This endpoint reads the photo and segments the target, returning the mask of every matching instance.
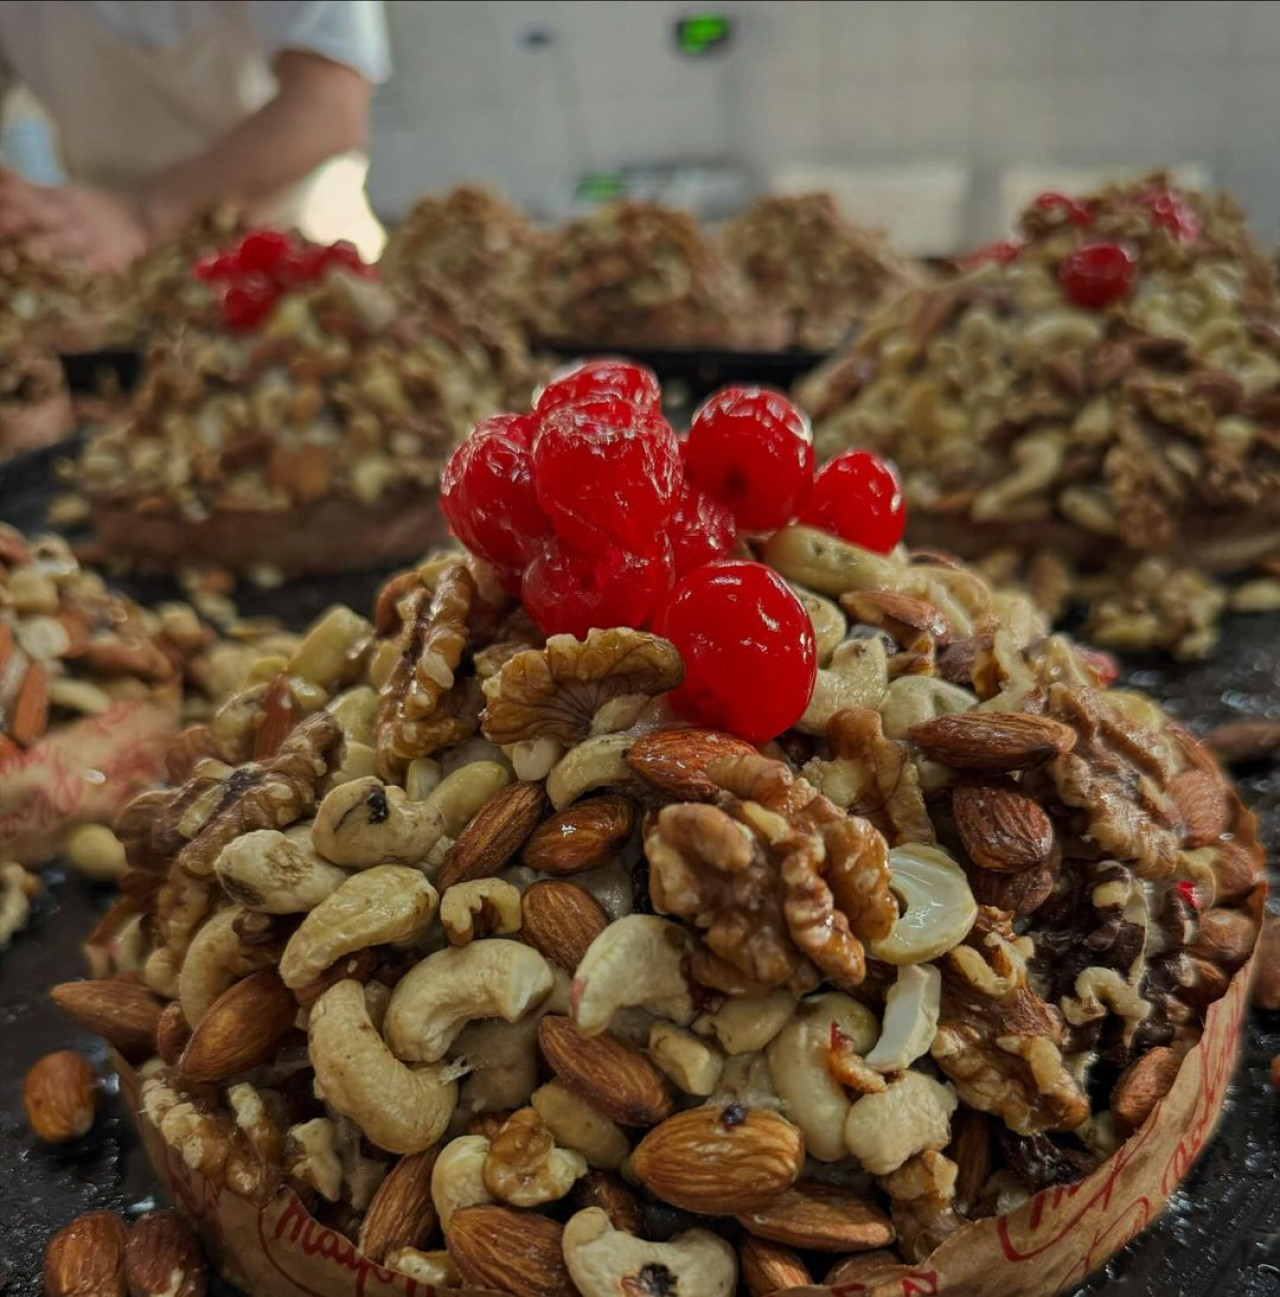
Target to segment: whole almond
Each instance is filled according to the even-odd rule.
[[[1236,837],[1215,844],[1216,857],[1213,865],[1217,881],[1216,900],[1218,904],[1238,904],[1252,893],[1262,876],[1265,860],[1264,854],[1258,847]]]
[[[361,1253],[380,1265],[388,1252],[401,1247],[420,1247],[435,1228],[437,1217],[431,1195],[431,1177],[439,1149],[430,1149],[422,1152],[402,1156],[382,1182],[369,1205],[360,1228],[358,1243]]]
[[[608,916],[596,900],[584,889],[572,883],[554,880],[536,882],[526,890],[522,899],[522,924],[519,936],[552,963],[570,973],[576,970],[589,945],[608,925]]]
[[[1077,734],[1069,726],[1047,717],[1023,713],[970,712],[941,716],[911,727],[910,735],[926,757],[956,769],[996,772],[1008,772],[1038,766],[1073,749]]]
[[[618,794],[606,794],[576,802],[539,825],[525,844],[521,861],[534,871],[564,876],[591,869],[613,858],[626,843],[636,824],[636,807],[632,799]]]
[[[55,1144],[69,1141],[85,1135],[93,1124],[98,1093],[96,1076],[90,1064],[76,1051],[65,1050],[48,1054],[36,1062],[25,1076],[23,1099],[29,1125],[36,1136],[45,1143]]]
[[[803,1167],[805,1142],[802,1130],[769,1110],[747,1110],[735,1102],[725,1106],[704,1106],[676,1114],[650,1131],[632,1153],[632,1170],[650,1192],[677,1208],[712,1215],[746,1212],[767,1202],[794,1184]]]
[[[171,1066],[177,1063],[191,1035],[191,1029],[187,1023],[180,1002],[174,1000],[162,1010],[157,1024],[155,1045],[157,1055],[167,1064]]]
[[[853,1285],[851,1292],[868,1291],[881,1283],[893,1283],[896,1287],[903,1279],[909,1279],[912,1267],[905,1265],[897,1254],[889,1250],[879,1249],[842,1258],[834,1264],[822,1281],[829,1287],[838,1288],[842,1285]]]
[[[1128,1066],[1117,1080],[1111,1096],[1111,1111],[1118,1121],[1129,1130],[1136,1130],[1145,1122],[1158,1101],[1164,1098],[1174,1084],[1181,1064],[1181,1058],[1168,1047],[1160,1046],[1152,1049]]]
[[[1184,846],[1193,849],[1214,844],[1230,829],[1233,818],[1232,797],[1222,777],[1215,771],[1200,769],[1188,769],[1176,776],[1169,785],[1169,793],[1183,819],[1186,835]]]
[[[605,1211],[613,1228],[638,1237],[642,1235],[645,1226],[643,1209],[635,1193],[618,1177],[602,1171],[592,1171],[577,1181],[572,1192],[572,1201],[576,1210],[598,1207]]]
[[[205,1297],[207,1289],[207,1270],[199,1243],[189,1223],[172,1211],[155,1211],[140,1217],[130,1231],[125,1251],[125,1270],[129,1297]]]
[[[126,1297],[124,1262],[127,1228],[117,1215],[108,1211],[95,1211],[79,1217],[52,1236],[46,1246],[44,1262],[44,1290],[47,1297]]]
[[[952,807],[957,829],[964,847],[976,865],[999,872],[1016,872],[1042,865],[1049,859],[1054,847],[1054,828],[1049,816],[1037,802],[1011,783],[989,782],[959,785],[954,791]]]
[[[1253,988],[1253,1002],[1258,1008],[1271,1012],[1280,1011],[1280,916],[1270,915],[1264,918],[1257,947],[1255,980]]]
[[[293,1027],[299,1006],[274,969],[262,969],[238,981],[220,996],[201,1018],[183,1052],[178,1065],[181,1078],[189,1084],[205,1084],[223,1080],[267,1061],[274,1055],[281,1040]]]
[[[1243,910],[1215,907],[1204,912],[1200,917],[1196,938],[1189,948],[1190,953],[1210,960],[1224,968],[1233,970],[1243,964],[1255,947],[1258,934],[1258,927],[1253,917]]]
[[[564,1083],[617,1123],[627,1126],[653,1126],[669,1115],[673,1107],[673,1098],[668,1082],[644,1054],[605,1034],[588,1037],[581,1035],[568,1017],[548,1014],[539,1023],[538,1040],[547,1062]]]
[[[812,1278],[798,1254],[782,1245],[747,1235],[741,1243],[739,1249],[742,1277],[750,1297],[766,1297],[770,1294],[812,1283]]]
[[[436,880],[436,886],[440,893],[457,883],[491,876],[501,870],[519,850],[542,818],[547,804],[544,786],[541,781],[517,781],[502,788],[489,799],[462,832],[446,854]]]
[[[102,1037],[131,1061],[140,1061],[150,1056],[154,1048],[156,1030],[161,1010],[160,1003],[145,985],[118,977],[110,979],[67,982],[54,987],[50,994],[55,1004],[87,1030]]]
[[[966,1212],[975,1204],[992,1171],[993,1153],[991,1125],[989,1115],[962,1105],[953,1115],[951,1125],[952,1142],[946,1151],[948,1157],[958,1166],[955,1193],[958,1206]]]
[[[813,1181],[801,1181],[757,1208],[737,1215],[738,1222],[752,1234],[801,1249],[828,1252],[853,1252],[885,1247],[893,1241],[896,1232],[888,1217],[863,1197],[850,1190]]]
[[[974,866],[966,870],[972,893],[978,904],[1006,910],[1018,916],[1033,913],[1051,895],[1060,871],[1060,860],[1055,857],[1040,866],[1014,873],[1000,872]]]
[[[1280,721],[1257,717],[1249,717],[1221,724],[1210,731],[1203,740],[1205,746],[1227,765],[1244,765],[1263,761],[1273,756],[1280,747]]]
[[[671,798],[682,801],[711,801],[721,791],[706,773],[708,765],[728,757],[756,754],[756,749],[744,741],[718,731],[691,729],[658,730],[637,740],[626,752],[626,761],[650,786]]]
[[[885,627],[893,637],[903,644],[921,633],[926,634],[941,646],[949,643],[954,633],[950,620],[932,604],[924,600],[889,590],[850,591],[840,597],[840,603],[855,621]]]
[[[565,1266],[561,1245],[562,1225],[536,1213],[494,1206],[476,1206],[457,1209],[450,1218],[445,1240],[451,1258],[467,1284],[508,1293],[515,1297],[574,1297],[576,1292]]]

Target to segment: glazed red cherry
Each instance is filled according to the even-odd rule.
[[[258,230],[248,234],[242,239],[236,252],[236,261],[241,270],[247,272],[258,272],[270,275],[279,261],[293,246],[288,235],[275,230]]]
[[[1116,243],[1095,243],[1082,246],[1068,255],[1059,266],[1059,277],[1068,298],[1076,305],[1086,309],[1101,310],[1126,295],[1133,285],[1137,271],[1136,258],[1129,250]]]
[[[655,550],[678,499],[682,476],[678,444],[674,433],[659,413],[641,409],[618,397],[603,397],[560,408],[542,421],[534,442],[533,463],[538,500],[562,539],[583,549],[609,544],[635,554]]]
[[[682,578],[654,616],[653,630],[675,643],[685,666],[685,680],[670,697],[678,713],[697,725],[728,731],[758,745],[792,727],[808,705],[816,679],[817,655],[812,623],[794,592],[777,573],[762,564],[734,559],[702,565]]]
[[[579,550],[554,537],[525,571],[521,595],[526,610],[545,635],[567,633],[582,639],[592,628],[641,627],[648,621],[655,607],[672,586],[671,552],[664,546],[655,553],[640,555],[609,546],[598,546],[590,550]]]
[[[222,252],[197,261],[193,267],[193,274],[198,279],[209,283],[226,282],[237,275],[239,267],[235,252]]]
[[[731,509],[742,531],[773,530],[789,521],[810,490],[813,473],[812,434],[806,417],[781,393],[761,388],[728,387],[714,394],[695,415],[683,448],[686,474],[692,483]]]
[[[732,549],[738,535],[732,511],[686,481],[683,485],[680,496],[667,528],[667,536],[671,545],[675,573],[678,578],[700,565],[725,557]]]
[[[892,465],[869,451],[853,450],[840,453],[817,472],[809,499],[798,514],[798,521],[845,539],[865,549],[887,554],[901,540],[906,521],[906,508],[899,479]]]
[[[620,359],[605,358],[582,362],[557,372],[537,394],[534,413],[543,420],[557,410],[587,400],[604,397],[619,397],[642,409],[657,412],[661,411],[661,389],[656,375],[649,369]]]
[[[482,421],[452,454],[441,475],[441,505],[454,533],[467,548],[501,569],[522,569],[539,551],[550,534],[550,523],[537,502],[530,449],[533,430],[532,416],[497,415]]]
[[[967,254],[960,259],[960,265],[967,270],[989,262],[1002,265],[1008,265],[1019,259],[1022,246],[1018,240],[1002,239],[981,247]]]
[[[1200,230],[1200,222],[1194,211],[1174,192],[1165,188],[1157,188],[1139,195],[1137,201],[1147,208],[1155,224],[1169,231],[1181,242],[1190,244],[1197,241]]]
[[[371,277],[376,274],[376,269],[364,261],[355,245],[347,240],[340,240],[320,250],[319,273],[336,266],[364,277]]]
[[[293,243],[276,264],[273,273],[278,283],[287,288],[295,289],[313,283],[322,273],[325,264],[326,248],[304,243]]]
[[[279,290],[272,280],[259,273],[248,273],[229,285],[223,297],[222,308],[224,321],[228,328],[234,331],[245,331],[255,328],[269,314],[279,295]]]
[[[1092,222],[1092,213],[1085,203],[1058,192],[1048,191],[1037,196],[1031,205],[1035,210],[1048,214],[1060,212],[1066,221],[1081,227],[1087,227]]]

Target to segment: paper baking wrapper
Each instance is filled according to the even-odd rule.
[[[155,692],[145,699],[118,701],[102,714],[57,726],[28,751],[0,761],[0,858],[27,864],[40,864],[58,853],[68,828],[83,822],[111,822],[130,798],[164,778],[164,754],[178,727],[179,695],[176,686]]]
[[[1173,1088],[1144,1125],[1100,1168],[1078,1185],[1044,1191],[1008,1215],[971,1223],[916,1267],[896,1267],[893,1281],[793,1289],[790,1296],[869,1297],[1041,1297],[1077,1283],[1151,1223],[1212,1136],[1236,1059],[1252,961],[1236,975],[1224,997],[1209,1008],[1203,1037],[1185,1058]],[[223,1275],[254,1297],[430,1297],[436,1290],[371,1262],[344,1235],[317,1222],[292,1191],[282,1190],[264,1206],[220,1188],[186,1166],[142,1116],[137,1117],[141,1136],[152,1164],[176,1205],[192,1218]],[[138,1113],[139,1077],[119,1059],[123,1095]],[[440,1297],[480,1297],[481,1290],[448,1289]]]

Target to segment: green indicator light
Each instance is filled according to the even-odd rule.
[[[707,13],[695,15],[679,20],[676,25],[676,41],[681,54],[693,57],[701,56],[726,44],[730,37],[732,25],[728,17],[720,14]]]

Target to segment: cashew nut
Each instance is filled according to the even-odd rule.
[[[177,981],[177,990],[187,1022],[194,1029],[210,1006],[238,979],[271,962],[270,955],[262,950],[252,950],[243,944],[233,925],[246,911],[234,905],[215,914],[198,930],[182,962]]]
[[[330,691],[348,682],[358,671],[375,634],[371,624],[344,605],[334,605],[313,623],[289,659],[287,670],[317,684]]]
[[[892,848],[889,854],[890,887],[905,908],[889,937],[868,943],[874,957],[890,964],[911,964],[931,961],[960,943],[967,935],[977,917],[977,907],[963,869],[941,849],[919,844]]]
[[[872,1012],[842,993],[832,992],[814,998],[801,1006],[800,1015],[787,1024],[765,1050],[773,1085],[782,1100],[784,1114],[805,1132],[807,1152],[817,1160],[834,1163],[847,1155],[842,1132],[851,1104],[845,1089],[833,1078],[827,1061],[835,1025],[859,1052],[869,1047],[878,1029]]]
[[[384,785],[376,776],[366,776],[338,785],[323,798],[312,826],[312,846],[328,861],[351,868],[365,868],[384,863],[416,864],[424,859],[444,830],[443,818],[426,803],[408,802],[402,789]]]
[[[793,524],[777,530],[766,544],[763,553],[764,561],[789,580],[825,595],[838,595],[854,590],[897,588],[900,567],[889,559],[870,552],[830,534],[803,525]]]
[[[465,1207],[491,1204],[493,1200],[484,1183],[484,1165],[490,1149],[490,1140],[480,1135],[463,1135],[449,1142],[441,1151],[432,1169],[431,1196],[441,1227],[446,1229],[454,1212]]]
[[[507,935],[519,930],[522,920],[520,890],[512,884],[493,877],[457,883],[447,889],[441,901],[440,916],[443,929],[450,946],[468,945],[477,936],[476,927],[479,920],[480,935]]]
[[[571,1278],[582,1297],[626,1297],[652,1286],[648,1276],[660,1275],[671,1293],[686,1293],[700,1297],[732,1297],[737,1285],[737,1257],[730,1243],[706,1230],[694,1229],[678,1234],[665,1243],[650,1242],[613,1228],[604,1209],[593,1207],[576,1213],[565,1225],[562,1238],[563,1255]]]
[[[463,1279],[446,1250],[425,1252],[409,1246],[394,1249],[386,1254],[383,1260],[384,1267],[407,1277],[422,1285],[429,1291],[462,1287]]]
[[[360,949],[390,943],[414,943],[426,933],[436,912],[439,895],[419,871],[400,865],[381,865],[348,877],[338,889],[307,914],[287,944],[280,962],[280,975],[286,986],[295,989],[312,981],[339,958]]]
[[[834,652],[843,640],[848,628],[844,613],[834,602],[800,586],[792,585],[792,589],[808,614],[814,630],[819,666],[826,666],[830,661]]]
[[[652,1025],[649,1036],[648,1049],[652,1062],[662,1071],[685,1093],[705,1097],[715,1092],[726,1061],[721,1053],[688,1030],[667,1022],[659,1022]]]
[[[844,1127],[844,1140],[848,1152],[859,1159],[864,1169],[876,1175],[887,1175],[920,1151],[944,1149],[950,1140],[949,1121],[958,1104],[955,1091],[922,1072],[907,1071],[882,1092],[864,1095],[851,1105]]]
[[[530,781],[544,779],[565,753],[564,745],[558,740],[549,736],[542,736],[537,738],[522,740],[508,746],[505,750],[513,766],[517,778]]]
[[[398,1057],[413,1061],[433,1062],[443,1058],[464,1026],[474,1019],[498,1017],[514,1023],[551,992],[555,980],[549,965],[536,950],[517,942],[490,939],[438,951],[417,964],[395,987],[384,1025],[389,1045]]]
[[[370,746],[374,744],[375,736],[374,729],[379,699],[376,691],[367,685],[361,685],[346,691],[332,700],[328,709],[338,722],[348,743],[355,742]]]
[[[909,675],[902,676],[890,683],[879,705],[885,736],[891,739],[905,741],[914,725],[942,716],[966,712],[975,707],[978,701],[973,692],[935,677]]]
[[[654,915],[629,915],[608,925],[591,943],[580,962],[573,982],[572,1015],[577,1028],[585,1035],[595,1035],[607,1029],[615,1013],[625,1007],[639,1006],[658,1016],[685,1026],[693,1020],[694,1010],[684,966],[688,948],[688,935],[680,925]]]
[[[863,1061],[875,1071],[887,1074],[906,1070],[912,1062],[928,1053],[936,1033],[940,1011],[941,973],[933,964],[910,964],[899,967],[894,985],[888,990],[879,1039]]]
[[[504,764],[489,759],[469,762],[446,775],[424,800],[423,806],[439,817],[442,825],[442,835],[455,839],[479,811],[495,794],[512,781],[512,771]]]
[[[224,889],[231,898],[248,909],[271,914],[288,914],[309,911],[322,902],[348,879],[346,872],[326,862],[310,848],[309,838],[271,829],[261,829],[244,834],[227,844],[216,859],[215,868]]]
[[[413,1153],[431,1147],[444,1133],[456,1102],[457,1085],[437,1067],[410,1068],[395,1058],[370,1020],[361,983],[346,979],[329,988],[313,1005],[308,1026],[309,1055],[318,1088],[327,1104],[356,1123],[372,1143],[392,1153]]]
[[[817,736],[825,736],[829,722],[838,712],[852,708],[878,708],[888,685],[888,667],[883,641],[878,637],[849,640],[836,649],[829,666],[818,671],[813,691],[806,709],[794,727],[802,732]]]
[[[406,793],[410,801],[420,802],[426,799],[442,781],[443,772],[439,762],[427,757],[418,757],[411,761],[405,774],[405,785]]]
[[[617,1170],[630,1152],[629,1141],[620,1127],[556,1078],[533,1092],[530,1102],[558,1144],[581,1154],[592,1169]]]
[[[757,998],[729,998],[716,1013],[701,1015],[693,1025],[695,1031],[705,1035],[713,1035],[727,1054],[734,1055],[762,1050],[782,1030],[795,1014],[797,1002],[787,990],[779,988]]]
[[[546,792],[554,808],[559,811],[593,789],[613,785],[626,786],[634,783],[635,776],[625,760],[625,753],[634,743],[634,735],[627,733],[612,733],[588,738],[577,744],[553,767],[547,777]]]

